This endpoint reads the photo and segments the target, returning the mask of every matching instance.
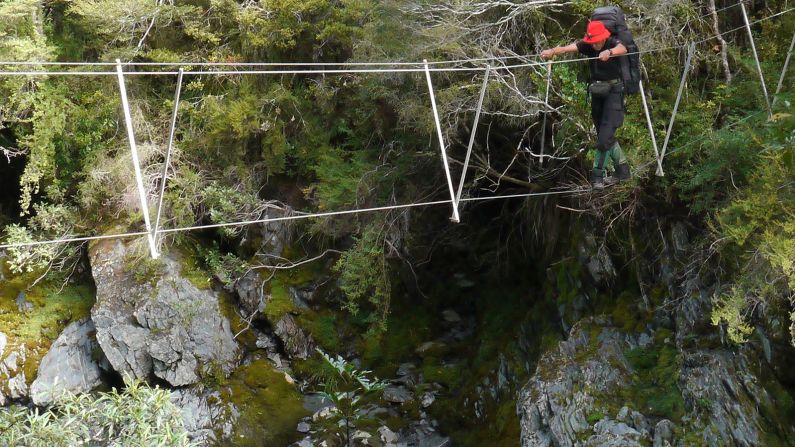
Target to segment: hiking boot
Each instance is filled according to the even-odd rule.
[[[607,187],[612,186],[616,184],[622,180],[617,176],[617,172],[612,176],[608,176],[604,178],[603,182],[606,188]]]
[[[606,187],[605,182],[603,177],[599,176],[593,176],[591,182],[593,191],[594,190],[602,190]]]
[[[617,166],[616,167],[614,175],[619,182],[630,180],[631,178],[630,168],[628,163],[622,163]]]

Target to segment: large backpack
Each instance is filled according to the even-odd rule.
[[[640,66],[640,59],[639,50],[626,24],[625,15],[622,9],[617,6],[609,6],[595,9],[591,17],[592,21],[601,21],[614,37],[620,40],[627,50],[629,54],[619,58],[621,63],[622,75],[625,87],[625,92],[629,94],[637,94],[640,90],[641,73]]]

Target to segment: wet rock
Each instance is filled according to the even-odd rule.
[[[302,309],[309,309],[310,305],[309,304],[312,300],[314,294],[315,288],[313,287],[297,287],[289,286],[288,289],[288,293],[293,303],[297,308]]]
[[[17,307],[20,312],[24,313],[33,310],[33,304],[26,300],[26,296],[24,291],[20,291],[17,296],[15,301]]]
[[[446,351],[447,347],[444,343],[437,341],[429,341],[431,342],[426,342],[417,347],[415,351],[420,357],[439,357],[443,355]]]
[[[202,385],[175,390],[171,392],[171,401],[181,411],[186,430],[190,439],[201,446],[215,445],[219,440],[216,435],[220,434],[222,439],[230,439],[235,423],[239,416],[239,410],[230,403],[223,403],[219,392],[205,389]]]
[[[36,379],[31,386],[30,393],[33,403],[39,406],[49,405],[65,391],[73,393],[84,393],[92,390],[102,384],[100,363],[104,358],[95,337],[95,329],[93,323],[88,317],[69,324],[64,330],[41,361]]]
[[[281,340],[285,351],[291,358],[305,359],[314,354],[315,344],[310,334],[300,327],[294,317],[289,314],[285,314],[276,324],[274,330],[275,335]]]
[[[460,323],[462,320],[459,314],[455,310],[451,309],[447,309],[442,312],[443,319],[446,323],[455,324]]]
[[[386,426],[381,426],[378,430],[381,440],[386,443],[393,443],[397,442],[398,438],[397,434],[393,432]]]
[[[431,406],[435,401],[436,397],[435,398],[435,393],[431,392],[426,392],[428,393],[424,393],[421,399],[421,405],[423,408],[427,408]]]
[[[317,422],[328,418],[338,411],[335,407],[325,407],[313,414],[312,419],[313,422]]]
[[[234,289],[239,299],[240,307],[244,318],[248,318],[255,313],[259,313],[263,312],[265,303],[262,285],[262,279],[257,271],[252,270],[248,272],[234,283]]]
[[[383,398],[388,402],[394,403],[401,404],[414,400],[413,394],[406,388],[402,386],[386,386],[383,392]]]
[[[310,431],[311,427],[309,423],[301,421],[297,426],[296,430],[300,433],[307,433]]]
[[[672,445],[674,436],[674,426],[672,422],[666,419],[663,419],[656,424],[654,430],[653,447],[668,447]]]
[[[328,408],[333,406],[330,400],[321,394],[316,393],[314,394],[308,394],[304,395],[303,402],[303,407],[309,412],[313,414],[323,409]]]
[[[134,249],[121,241],[103,241],[90,246],[92,271],[97,288],[97,300],[92,310],[92,316],[97,332],[97,340],[114,370],[141,379],[147,379],[153,374],[174,386],[183,386],[197,383],[202,376],[221,373],[228,376],[237,364],[239,352],[226,318],[221,315],[219,307],[219,295],[211,290],[199,289],[181,274],[181,262],[176,256],[164,256],[157,267],[136,276],[135,267],[128,266]]]

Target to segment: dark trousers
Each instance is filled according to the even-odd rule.
[[[602,98],[592,97],[592,119],[597,132],[597,149],[601,152],[606,152],[613,147],[616,142],[615,134],[616,130],[622,126],[624,121],[623,85],[617,84],[607,96]]]

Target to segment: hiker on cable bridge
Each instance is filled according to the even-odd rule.
[[[591,77],[588,89],[591,100],[591,114],[597,134],[597,148],[591,181],[594,189],[601,189],[618,181],[628,180],[631,176],[627,159],[616,139],[616,130],[623,125],[625,109],[624,104],[624,84],[622,80],[622,56],[629,52],[617,35],[612,37],[611,33],[601,21],[593,20],[588,23],[586,34],[582,40],[569,45],[545,50],[541,53],[541,58],[548,59],[562,54],[578,52],[591,59],[589,63]],[[616,176],[605,178],[606,166],[608,156],[613,162]]]

